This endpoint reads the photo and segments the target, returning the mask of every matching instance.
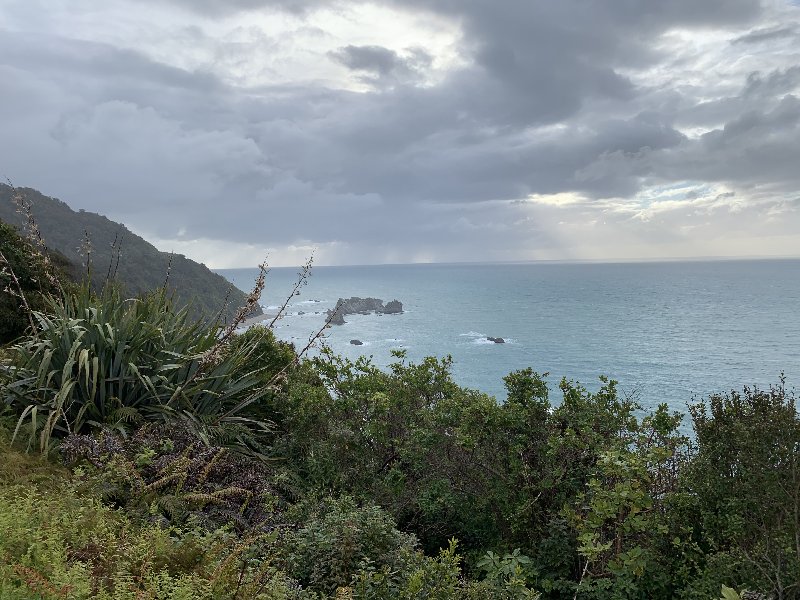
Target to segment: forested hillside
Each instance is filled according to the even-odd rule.
[[[193,314],[216,315],[229,298],[226,314],[230,318],[245,301],[245,294],[230,284],[227,280],[206,267],[178,254],[174,255],[160,251],[151,244],[125,227],[101,215],[80,210],[76,212],[65,203],[29,188],[16,188],[16,192],[22,194],[31,206],[34,218],[48,247],[57,251],[75,265],[86,265],[86,256],[82,255],[80,248],[87,233],[91,244],[92,281],[95,286],[101,285],[111,271],[131,296],[154,290],[163,285],[169,268],[169,289],[174,292],[179,305],[191,302]],[[25,221],[13,199],[15,188],[0,183],[0,220],[22,228]],[[121,252],[121,259],[117,260],[117,253]]]

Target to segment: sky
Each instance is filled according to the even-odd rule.
[[[0,0],[0,176],[121,222],[163,250],[181,253],[215,268],[254,266],[266,255],[273,266],[301,264],[312,251],[318,264],[557,260],[634,260],[663,258],[800,256],[800,3],[789,0],[393,0],[375,2],[305,0]]]

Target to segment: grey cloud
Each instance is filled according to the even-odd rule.
[[[750,72],[742,77],[743,82],[733,94],[711,100],[707,100],[691,102],[692,98],[683,101],[684,106],[676,111],[675,120],[680,126],[696,126],[717,128],[746,114],[756,111],[770,110],[778,105],[786,95],[795,91],[800,85],[800,64],[781,69],[775,69],[765,73],[758,71]],[[702,94],[702,90],[698,90],[698,95]]]
[[[776,191],[792,192],[800,187],[800,172],[796,169],[800,155],[800,99],[791,95],[783,98],[774,108],[767,110],[751,110],[731,120],[722,127],[672,149],[656,154],[652,158],[655,171],[666,179],[682,178],[716,182],[727,182],[746,187],[765,185]]]
[[[338,172],[342,178],[342,189],[355,189],[363,193],[378,192],[385,198],[407,201],[415,198],[431,201],[478,201],[490,199],[513,199],[535,193],[550,193],[577,189],[591,196],[606,196],[620,194],[634,188],[638,174],[623,175],[619,170],[602,174],[588,171],[599,157],[617,152],[632,156],[646,149],[661,149],[679,144],[684,136],[649,115],[641,115],[629,120],[605,120],[586,130],[569,128],[555,138],[517,131],[496,132],[489,137],[475,136],[464,139],[459,130],[457,118],[447,123],[447,113],[439,119],[452,129],[449,133],[443,128],[438,135],[425,138],[421,141],[408,140],[390,152],[368,152],[363,138],[351,151],[344,154]],[[363,135],[373,134],[379,140],[398,140],[400,135],[408,133],[405,122],[396,123],[395,129],[389,129],[385,125],[376,132],[364,130]],[[338,147],[348,148],[348,141],[342,140]],[[349,127],[356,127],[355,123],[344,123]],[[368,117],[370,112],[358,111]],[[375,113],[387,112],[376,108]]]
[[[726,124],[722,130],[709,133],[703,136],[705,144],[711,148],[720,148],[729,145],[746,136],[770,136],[775,133],[787,132],[796,127],[800,119],[800,100],[793,96],[786,96],[775,109],[767,113],[755,111],[749,112]]]
[[[491,20],[493,15],[511,21],[515,15],[520,27],[536,28],[536,21],[571,23],[582,25],[593,23],[600,29],[613,28],[643,27],[651,31],[676,25],[697,27],[738,25],[749,22],[762,12],[762,4],[757,0],[708,0],[701,2],[690,0],[674,0],[668,3],[657,0],[593,0],[589,2],[570,0],[554,3],[543,0],[510,0],[501,6],[488,0],[394,0],[396,5],[420,7],[451,14],[468,15],[474,19],[479,16]],[[539,19],[527,19],[533,16]]]
[[[732,40],[732,44],[752,44],[766,42],[781,39],[791,39],[800,36],[800,27],[796,24],[787,25],[765,28],[759,28],[751,31],[744,35],[738,37]]]
[[[379,46],[356,46],[351,45],[329,52],[329,56],[338,62],[353,70],[374,72],[380,75],[387,75],[403,64],[398,55],[395,51]]]
[[[704,83],[644,85],[629,74],[652,68],[656,73],[672,60],[656,47],[659,34],[674,26],[760,31],[760,3],[748,0],[608,1],[397,0],[392,6],[415,11],[430,11],[458,20],[463,29],[462,64],[425,86],[419,85],[432,60],[424,49],[393,50],[377,45],[344,45],[327,56],[375,88],[362,94],[304,81],[257,87],[235,87],[212,72],[178,69],[118,46],[51,35],[0,32],[0,75],[7,84],[0,98],[0,125],[13,146],[0,147],[0,171],[78,206],[102,212],[162,238],[213,237],[242,242],[289,244],[301,238],[322,243],[345,239],[361,250],[419,247],[451,260],[475,247],[472,235],[483,235],[495,258],[506,257],[533,235],[555,248],[559,209],[542,209],[531,223],[530,205],[503,203],[533,194],[577,192],[591,200],[571,214],[577,221],[590,220],[593,199],[632,198],[646,185],[689,180],[796,190],[800,108],[791,93],[800,81],[800,67],[766,63],[761,72],[732,74],[729,95],[708,102]],[[302,13],[323,3],[243,0],[229,4],[172,0],[172,4],[215,17],[234,10],[277,9]],[[692,124],[714,128],[709,134],[692,139],[678,129]],[[227,50],[245,57],[264,48],[255,44]],[[197,30],[196,44],[209,43]],[[760,39],[767,45],[782,35]],[[742,43],[725,46],[735,53]]]
[[[625,67],[641,67],[658,62],[663,58],[651,45],[655,36],[672,26],[745,25],[756,19],[762,9],[756,0],[727,0],[662,2],[655,0],[644,2],[518,0],[498,4],[491,0],[397,0],[395,4],[402,7],[421,8],[449,15],[461,21],[478,69],[470,69],[451,81],[450,94],[481,122],[516,127],[559,122],[576,114],[588,103],[596,101],[632,101],[640,92],[619,70]]]
[[[302,15],[319,5],[332,4],[329,0],[135,0],[144,4],[156,2],[160,4],[168,3],[187,11],[213,17],[219,17],[245,11],[261,10],[282,11]]]
[[[753,72],[747,78],[747,82],[742,95],[747,96],[772,97],[794,91],[800,84],[800,65],[796,65],[783,70],[776,70],[772,71],[765,77],[759,72]]]
[[[349,45],[327,53],[330,58],[351,70],[362,73],[362,82],[376,84],[398,82],[412,82],[418,80],[425,74],[421,71],[431,66],[432,56],[420,48],[406,49],[402,56],[395,51],[381,46],[359,46]]]
[[[182,88],[205,93],[219,90],[223,86],[216,76],[207,72],[191,72],[147,59],[137,52],[105,44],[50,35],[24,34],[0,30],[0,62],[18,69],[31,71],[55,80],[62,79],[65,84],[77,75],[97,81],[110,82],[131,81],[136,87],[151,86],[161,89]]]
[[[93,107],[108,102],[127,102],[139,107],[152,107],[161,114],[198,124],[216,122],[216,127],[225,127],[225,119],[229,119],[231,102],[235,102],[229,88],[214,74],[201,71],[189,71],[154,61],[132,50],[117,48],[108,44],[69,39],[59,36],[42,36],[16,33],[0,30],[0,67],[4,66],[9,74],[6,96],[25,81],[32,85],[44,85],[52,89],[48,95],[35,98],[29,97],[26,102],[43,103],[54,114],[52,127],[62,135],[74,114],[90,112]]]

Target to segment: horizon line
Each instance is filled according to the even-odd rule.
[[[515,265],[535,265],[602,264],[648,264],[694,262],[728,262],[783,261],[800,260],[800,255],[754,255],[752,256],[714,256],[678,257],[593,259],[589,258],[559,259],[503,260],[491,261],[445,261],[366,263],[338,264],[316,264],[313,268],[379,267],[410,266],[458,266]],[[219,267],[208,267],[213,271],[236,270],[246,270],[259,268],[255,266]],[[278,269],[293,269],[303,266],[299,264],[268,267]]]

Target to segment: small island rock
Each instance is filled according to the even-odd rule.
[[[326,315],[330,320],[330,324],[335,325],[343,325],[347,322],[345,322],[343,313],[337,309],[334,309],[326,311]]]
[[[363,345],[363,342],[357,339],[351,339],[350,342],[351,345],[354,345],[359,346]]]
[[[389,301],[385,306],[382,311],[385,314],[399,314],[403,312],[403,307],[401,302],[395,299],[396,300]]]
[[[335,309],[328,310],[326,314],[330,320],[330,324],[335,325],[345,325],[344,316],[350,314],[356,314],[367,315],[373,313],[377,315],[390,314],[399,314],[403,312],[402,303],[396,299],[389,302],[384,306],[383,300],[375,298],[368,298],[352,297],[348,299],[339,298]]]

